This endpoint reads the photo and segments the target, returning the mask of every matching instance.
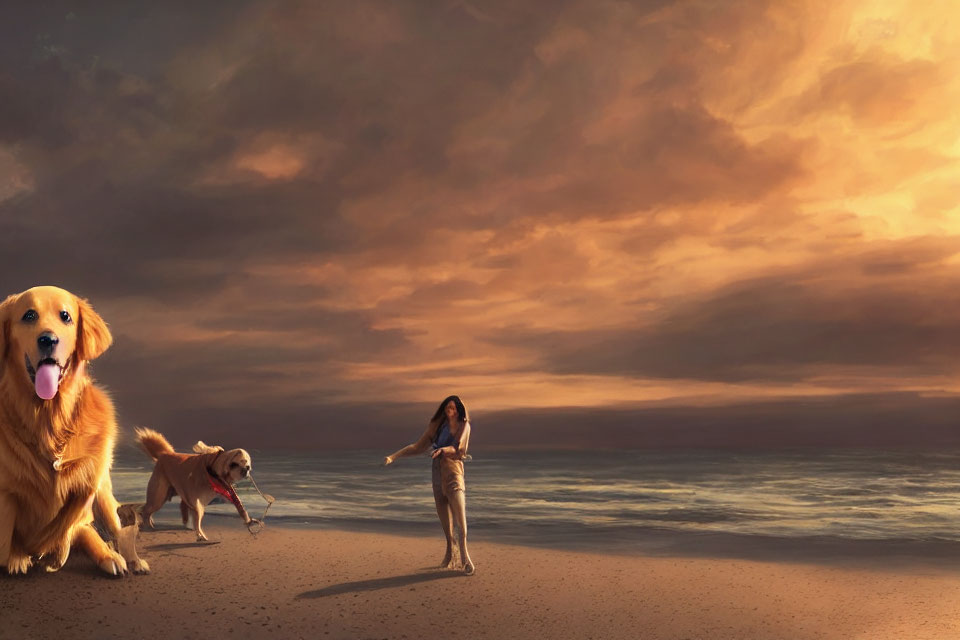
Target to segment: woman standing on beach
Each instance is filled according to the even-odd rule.
[[[459,531],[459,549],[465,575],[471,575],[476,571],[467,549],[467,532],[463,460],[467,455],[470,432],[469,418],[465,407],[458,396],[454,395],[445,399],[439,406],[421,437],[413,443],[384,458],[384,466],[392,464],[397,458],[422,453],[432,446],[432,486],[437,511],[446,539],[446,551],[441,567],[452,568],[453,537],[452,532],[454,520]]]

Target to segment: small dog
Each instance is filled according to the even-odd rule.
[[[150,568],[147,562],[139,558],[136,551],[136,541],[139,536],[139,530],[142,523],[142,517],[140,511],[143,505],[135,504],[124,504],[117,507],[117,512],[121,526],[116,541],[120,554],[127,560],[128,564],[133,566],[135,571],[139,573],[149,573]]]
[[[149,527],[154,528],[153,514],[175,495],[180,497],[180,509],[184,526],[188,526],[188,519],[192,516],[198,542],[208,540],[202,529],[203,510],[218,494],[227,498],[236,506],[245,524],[250,525],[252,521],[243,506],[232,485],[250,474],[251,458],[244,449],[225,450],[221,447],[211,447],[200,441],[193,447],[194,454],[177,453],[161,434],[151,429],[137,428],[136,440],[156,463],[147,488],[146,503],[141,511],[143,520]]]

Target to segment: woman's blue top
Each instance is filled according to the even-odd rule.
[[[433,443],[433,450],[448,446],[456,446],[457,442],[451,434],[449,427],[449,423],[445,420],[440,427]]]

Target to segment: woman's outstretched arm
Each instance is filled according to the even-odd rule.
[[[398,458],[418,454],[427,450],[431,443],[435,434],[438,425],[430,423],[419,439],[414,443],[404,447],[392,454],[384,458],[384,466],[391,464]]]

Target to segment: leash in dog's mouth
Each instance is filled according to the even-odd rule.
[[[235,489],[231,484],[227,483],[213,473],[212,469],[208,468],[208,476],[212,489],[218,494],[230,500],[244,521],[250,533],[255,536],[262,530],[264,526],[263,519],[265,519],[267,512],[275,500],[272,495],[264,494],[259,488],[253,479],[252,474],[248,475],[254,486],[267,503],[265,510],[261,519],[251,518],[245,508]]]
[[[260,520],[253,519],[247,524],[248,530],[254,536],[262,530],[264,526],[263,522],[270,507],[275,502],[275,498],[269,494],[265,494],[261,491],[253,478],[252,474],[247,474],[255,488],[267,504],[262,517]],[[259,527],[255,532],[252,527],[255,525]]]

